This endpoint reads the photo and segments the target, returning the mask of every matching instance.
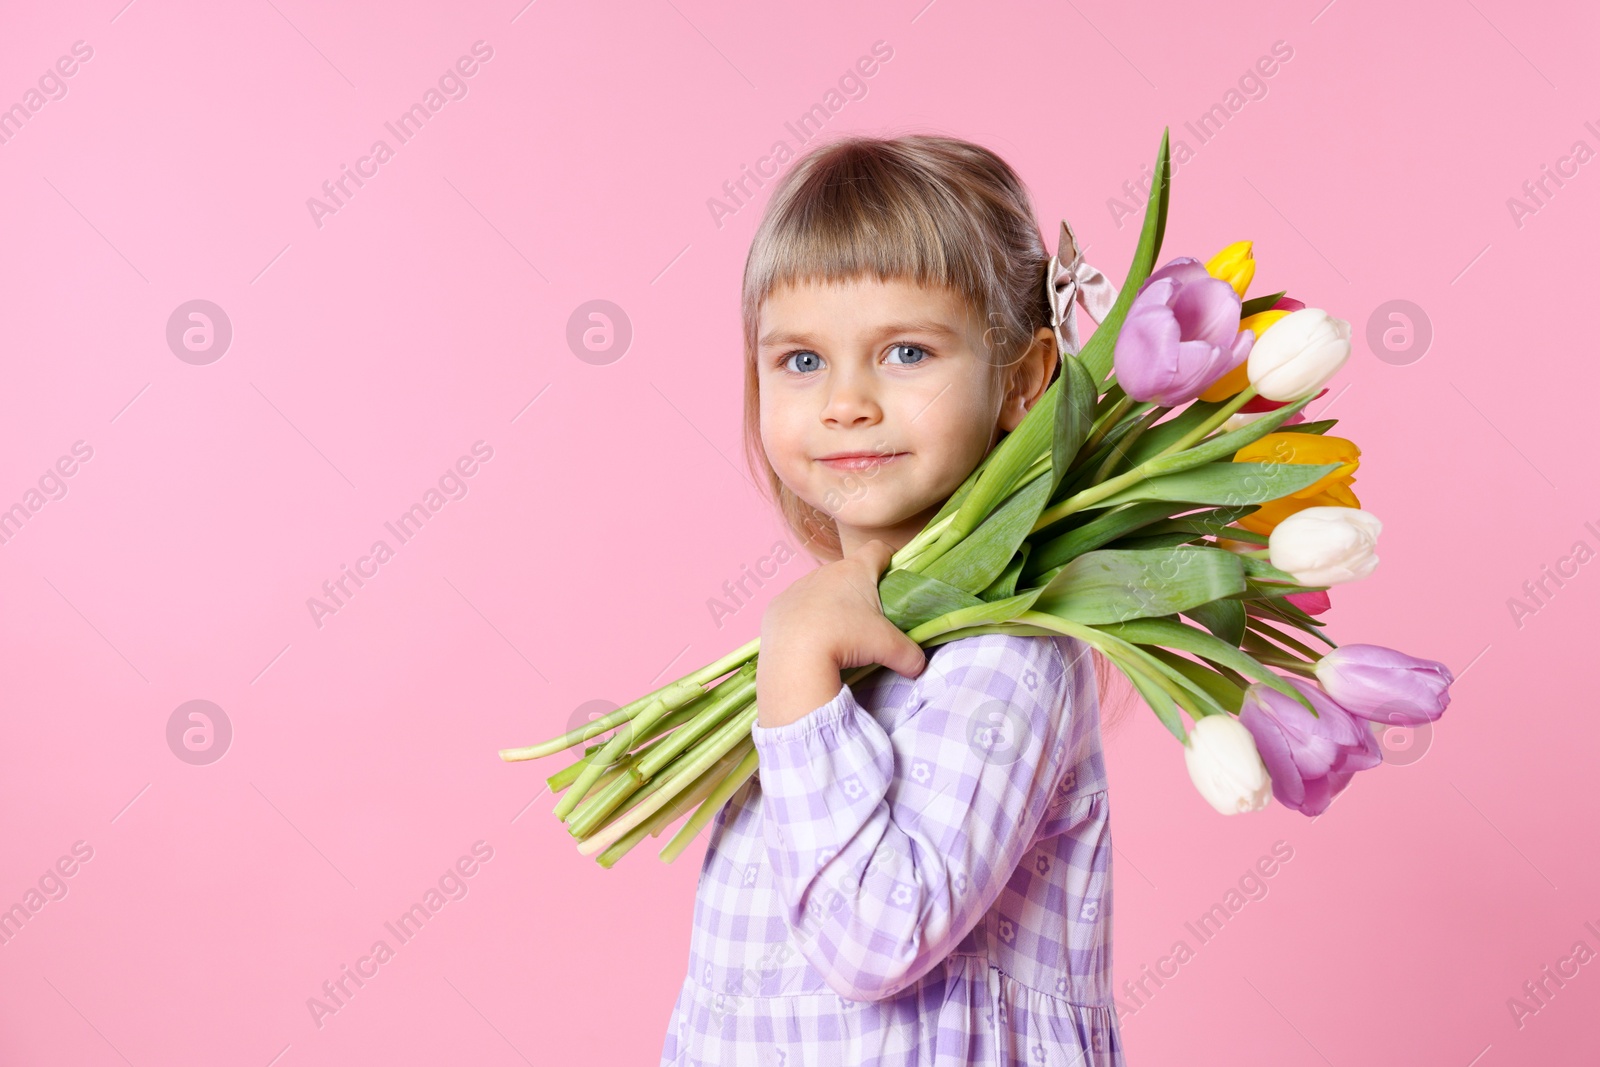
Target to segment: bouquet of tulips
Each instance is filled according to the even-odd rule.
[[[1103,653],[1128,679],[1184,749],[1187,770],[1202,796],[1222,813],[1260,809],[1270,796],[1310,816],[1323,811],[1354,773],[1383,761],[1370,722],[1412,727],[1439,718],[1454,677],[1443,664],[1372,645],[1337,645],[1321,633],[1329,586],[1371,574],[1380,525],[1350,491],[1360,452],[1351,441],[1326,434],[1336,420],[1305,421],[1301,412],[1350,356],[1350,324],[1279,292],[1244,300],[1256,266],[1249,241],[1230,245],[1207,262],[1177,257],[1152,272],[1165,229],[1169,180],[1168,138],[1164,132],[1138,246],[1116,302],[1079,353],[1061,352],[1061,372],[1017,428],[995,447],[922,531],[892,557],[878,588],[885,616],[925,649],[961,637],[994,632],[1073,636]],[[646,836],[656,836],[693,809],[659,854],[670,863],[758,767],[752,739],[758,639],[588,724],[539,745],[500,751],[507,762],[547,756],[601,737],[547,781],[579,850],[608,868]],[[847,685],[882,667],[870,665],[846,674]]]

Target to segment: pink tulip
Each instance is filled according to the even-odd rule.
[[[1351,714],[1367,720],[1393,725],[1414,726],[1437,720],[1450,702],[1449,686],[1454,682],[1453,673],[1441,662],[1413,657],[1382,646],[1366,644],[1346,644],[1324,655],[1315,666],[1317,679],[1330,696]]]
[[[1138,401],[1151,401],[1164,406],[1176,406],[1194,399],[1215,381],[1247,359],[1256,336],[1251,330],[1239,331],[1241,300],[1230,284],[1211,276],[1199,261],[1189,257],[1177,257],[1150,275],[1135,298],[1115,344],[1114,365],[1117,380],[1127,395]]]
[[[1304,593],[1286,594],[1285,599],[1296,606],[1309,615],[1318,615],[1330,610],[1331,602],[1326,589],[1312,592]]]
[[[1260,755],[1271,777],[1274,796],[1284,805],[1309,816],[1321,814],[1357,771],[1382,763],[1382,750],[1367,724],[1355,718],[1315,685],[1291,675],[1283,679],[1307,696],[1319,714],[1314,716],[1290,696],[1257,682],[1246,689],[1239,719],[1253,735]]]

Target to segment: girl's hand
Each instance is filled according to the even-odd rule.
[[[757,674],[758,724],[765,727],[784,725],[831,701],[840,691],[842,669],[879,663],[909,678],[919,675],[927,663],[924,651],[884,616],[876,586],[894,551],[885,541],[871,540],[843,558],[803,576],[771,601],[763,616]]]

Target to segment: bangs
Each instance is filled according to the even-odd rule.
[[[775,289],[788,284],[846,282],[863,277],[945,287],[960,295],[982,323],[1002,274],[985,252],[993,247],[992,235],[976,225],[969,207],[948,196],[931,196],[925,176],[876,154],[843,146],[837,159],[815,168],[787,188],[781,200],[773,203],[756,236],[746,266],[742,297],[747,347],[753,350],[755,323],[761,306]]]

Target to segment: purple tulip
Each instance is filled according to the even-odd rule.
[[[1178,256],[1149,276],[1133,301],[1115,345],[1114,366],[1117,380],[1127,395],[1138,401],[1152,401],[1164,406],[1177,406],[1194,399],[1207,387],[1247,359],[1256,335],[1251,330],[1239,331],[1241,300],[1230,284],[1211,276],[1198,260]]]
[[[1413,657],[1382,646],[1366,644],[1346,644],[1324,655],[1315,666],[1317,679],[1330,696],[1354,716],[1384,724],[1414,726],[1437,720],[1451,701],[1448,688],[1454,681],[1453,673],[1441,662]]]
[[[1286,806],[1310,816],[1322,813],[1358,770],[1371,768],[1382,762],[1382,750],[1367,724],[1354,718],[1315,685],[1290,675],[1283,679],[1307,696],[1318,713],[1315,717],[1293,698],[1258,682],[1247,687],[1238,720],[1250,731],[1271,778],[1274,796]]]

